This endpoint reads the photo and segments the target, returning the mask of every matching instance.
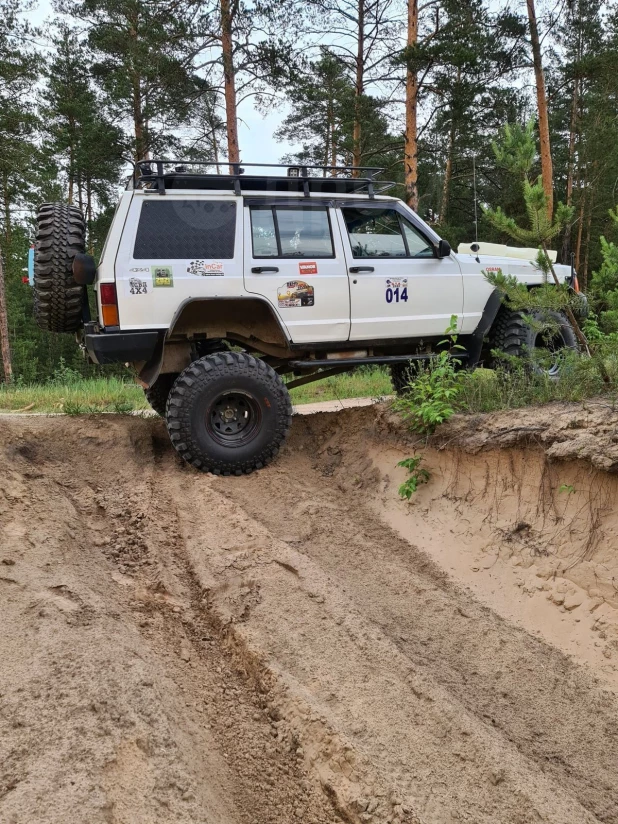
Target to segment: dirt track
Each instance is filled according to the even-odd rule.
[[[613,508],[618,480],[595,455],[611,456],[616,421],[600,408],[575,427],[573,410],[549,410],[519,429],[511,416],[456,422],[427,455],[433,480],[410,506],[397,500],[397,460],[410,454],[411,444],[387,411],[371,408],[295,419],[291,443],[274,467],[246,478],[224,479],[199,475],[175,458],[160,421],[124,418],[0,420],[0,594],[4,619],[0,648],[0,821],[12,822],[265,824],[269,822],[398,822],[500,824],[618,822],[617,588],[618,556]]]

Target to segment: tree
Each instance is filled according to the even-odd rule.
[[[535,79],[539,128],[540,151],[543,187],[546,197],[548,214],[550,218],[553,212],[553,173],[549,127],[548,106],[540,44],[534,0],[526,0]]]
[[[42,97],[41,109],[47,139],[45,145],[66,177],[68,202],[77,204],[84,211],[88,230],[88,245],[93,248],[92,230],[95,217],[95,205],[105,210],[111,203],[124,166],[126,144],[122,131],[104,116],[101,103],[94,91],[88,71],[86,50],[73,29],[62,23],[53,42],[55,53],[46,70],[47,82]]]
[[[59,7],[63,13],[86,24],[88,45],[94,56],[91,71],[103,91],[107,108],[114,119],[131,122],[132,132],[130,150],[134,160],[148,158],[151,152],[161,152],[174,141],[174,130],[180,126],[187,111],[187,101],[194,90],[191,80],[194,58],[213,40],[209,33],[214,27],[207,11],[195,0],[163,0],[154,4],[143,0],[60,0]]]

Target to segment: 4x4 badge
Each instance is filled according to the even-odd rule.
[[[129,293],[132,295],[138,295],[147,294],[147,281],[143,281],[138,278],[129,278]]]

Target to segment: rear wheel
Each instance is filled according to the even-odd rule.
[[[577,351],[579,347],[574,330],[565,314],[558,311],[549,310],[529,313],[533,318],[546,326],[545,330],[538,330],[525,321],[523,312],[513,311],[503,307],[497,317],[492,334],[492,348],[502,351],[507,355],[526,358],[532,369],[539,374],[546,374],[556,380],[560,374],[560,351],[566,349]],[[548,363],[539,363],[534,356],[535,352],[546,352],[550,355]]]
[[[243,353],[225,352],[204,357],[194,362],[180,374],[170,391],[166,415],[168,429],[172,443],[182,458],[200,470],[224,475],[249,473],[266,465],[276,456],[288,433],[291,421],[291,400],[283,381],[264,361]]]
[[[37,230],[34,260],[34,313],[38,326],[47,331],[58,332],[75,332],[82,326],[82,309],[85,289],[73,280],[72,265],[76,254],[85,252],[85,224],[81,210],[63,203],[49,203],[41,206],[37,215]]]
[[[145,395],[148,402],[151,406],[161,417],[165,417],[167,400],[171,389],[179,373],[165,373],[160,375],[152,386],[145,390]]]
[[[389,367],[392,385],[394,390],[397,395],[402,395],[407,392],[412,378],[411,372],[412,362],[402,362],[391,364]]]

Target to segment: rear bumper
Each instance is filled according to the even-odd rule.
[[[95,331],[95,324],[87,324],[84,336],[84,343],[89,356],[96,363],[101,365],[120,362],[132,362],[149,361],[153,354],[161,332],[156,330],[150,330],[134,332],[107,332]]]

